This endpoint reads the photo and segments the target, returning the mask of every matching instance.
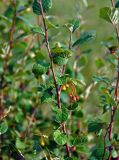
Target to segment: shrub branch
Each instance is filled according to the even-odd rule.
[[[112,139],[113,130],[114,124],[114,119],[115,115],[118,105],[118,94],[119,80],[119,55],[117,58],[118,62],[117,71],[117,78],[114,94],[114,99],[116,103],[116,106],[112,106],[111,109],[111,115],[110,122],[106,130],[106,132],[104,136],[104,150],[102,160],[104,160],[105,155],[107,147],[106,146],[106,141],[107,135],[110,142]],[[117,24],[113,23],[112,22],[113,27],[115,30],[117,37],[118,45],[119,43],[119,28]],[[111,154],[113,149],[111,145],[111,148],[109,148],[109,153],[108,160],[111,160]],[[114,0],[111,0],[112,7],[115,8],[115,4]]]
[[[48,30],[45,20],[45,15],[43,9],[41,0],[38,0],[38,2],[40,6],[41,14],[44,27],[45,32],[45,36],[46,46],[49,56],[50,60],[50,64],[53,78],[54,84],[56,89],[57,99],[57,104],[59,109],[61,109],[61,105],[60,98],[61,89],[57,84],[55,72],[54,67],[53,60],[51,54],[50,46],[49,45],[48,34]],[[68,134],[66,132],[66,127],[64,122],[62,123],[61,124],[62,130],[64,134]],[[70,157],[70,149],[68,145],[68,143],[66,143],[66,146],[67,156]]]

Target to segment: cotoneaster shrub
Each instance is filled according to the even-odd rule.
[[[104,2],[96,2],[103,6],[96,15],[103,19],[99,24],[107,23],[106,29],[99,31],[101,26],[96,28],[90,24],[83,14],[87,10],[94,16],[94,9],[89,2],[85,0],[75,2],[48,0],[38,0],[20,1],[15,0],[11,1],[1,1],[0,30],[1,39],[0,46],[0,140],[0,159],[31,160],[46,159],[53,160],[110,160],[119,160],[119,117],[118,105],[119,67],[119,49],[119,29],[118,25],[119,17],[118,9],[119,5],[119,1],[109,0],[106,7]],[[66,16],[65,8],[69,3],[74,10],[74,16],[70,15],[70,10]],[[57,12],[59,10],[55,8],[57,4],[61,4],[60,12],[65,13],[62,18]],[[102,31],[102,36],[97,42],[97,39]],[[87,23],[92,26],[86,28]],[[110,33],[108,29],[114,31]],[[95,59],[91,54],[95,54]],[[100,56],[96,54],[100,52]],[[92,20],[97,22],[97,19]],[[80,10],[76,8],[79,6]]]

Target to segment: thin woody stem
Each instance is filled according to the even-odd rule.
[[[46,45],[50,60],[50,64],[53,78],[55,87],[56,88],[57,100],[57,104],[59,109],[61,109],[61,105],[60,98],[61,89],[62,88],[58,87],[57,83],[56,78],[54,67],[53,60],[51,54],[50,46],[49,45],[48,34],[48,30],[45,20],[45,15],[44,14],[41,0],[38,0],[38,2],[40,6],[42,17],[44,27],[45,33],[45,37]],[[66,132],[66,128],[65,123],[61,123],[62,130],[64,134],[68,134]],[[68,145],[68,143],[66,143],[66,146],[67,156],[70,157],[70,149]]]
[[[57,85],[55,73],[54,69],[53,60],[51,54],[49,43],[48,36],[48,31],[45,20],[45,16],[43,11],[42,4],[41,0],[38,0],[40,7],[41,10],[43,23],[45,32],[45,38],[47,50],[49,55],[51,68],[53,77],[54,83],[56,89],[57,97],[59,96],[59,90]],[[61,106],[58,98],[58,108],[61,108]]]
[[[115,5],[114,0],[111,0],[112,6],[113,8]]]
[[[117,74],[117,78],[114,94],[114,100],[117,104],[116,106],[112,106],[111,111],[111,117],[110,122],[105,134],[104,139],[104,150],[102,160],[104,160],[105,155],[106,151],[106,138],[108,134],[108,138],[111,142],[112,138],[114,123],[114,119],[115,115],[118,105],[118,93],[119,79],[119,55],[117,58],[118,62],[117,71],[118,76]],[[112,23],[113,26],[115,30],[117,37],[118,45],[119,43],[119,28],[117,24]],[[109,153],[108,160],[112,160],[111,159],[112,150],[110,149]],[[115,3],[114,0],[111,0],[112,6],[113,7],[115,7]]]
[[[109,140],[113,139],[112,138],[112,133],[114,121],[114,117],[117,109],[117,106],[112,106],[111,116],[111,120],[109,130]],[[118,62],[117,71],[117,78],[115,90],[114,95],[114,99],[117,104],[118,104],[118,93],[119,79],[119,57],[117,57]],[[113,23],[113,26],[117,35],[117,38],[119,44],[119,30],[118,25]],[[114,6],[115,8],[115,5],[114,0],[111,0],[113,8]]]
[[[69,29],[70,36],[68,37],[70,37],[69,40],[69,49],[73,48],[72,47],[72,31]]]

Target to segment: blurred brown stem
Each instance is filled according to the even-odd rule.
[[[72,49],[72,32],[73,31],[69,30],[70,35],[69,38],[70,36],[69,41],[69,49]]]
[[[114,8],[115,4],[114,0],[111,0],[112,5]]]

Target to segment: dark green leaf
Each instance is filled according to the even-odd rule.
[[[80,105],[76,102],[74,102],[71,107],[71,108],[69,109],[74,110]]]
[[[44,13],[45,12],[47,12],[52,6],[52,0],[41,0]],[[41,11],[40,6],[38,2],[38,0],[34,0],[32,7],[34,13],[38,15],[41,15]]]
[[[80,26],[80,20],[74,20],[72,24],[73,24],[73,32],[75,32]]]
[[[96,120],[89,121],[88,124],[88,132],[98,132],[105,127],[105,123],[98,119],[94,119]]]
[[[106,7],[102,8],[100,10],[100,17],[111,23],[116,24],[118,24],[119,16],[119,14],[118,9],[114,8]]]
[[[85,135],[80,135],[74,139],[73,145],[79,146],[77,145],[83,145],[87,143],[88,141],[87,136]]]
[[[67,77],[66,76],[62,76],[60,77],[56,77],[57,84],[59,85],[63,85],[67,83]]]
[[[41,98],[41,103],[44,103],[53,102],[52,95],[53,97],[52,88],[51,86],[50,88],[49,88],[44,91],[43,92]]]
[[[59,46],[59,43],[57,44],[56,45],[53,49],[52,47],[51,54],[51,55],[53,59],[54,64],[63,65],[65,65],[67,62],[69,57],[71,56],[72,52],[69,50],[63,48]]]
[[[39,61],[39,62],[34,64],[33,67],[32,71],[34,74],[36,78],[37,78],[43,74],[45,74],[48,70],[50,66],[47,62],[46,64],[46,61]]]
[[[63,107],[63,108],[58,110],[56,117],[56,121],[59,123],[64,122],[68,119],[68,110],[67,109]]]
[[[79,39],[74,42],[73,47],[77,46],[78,44],[79,46],[82,45],[84,43],[85,43],[92,40],[96,37],[96,32],[94,31],[89,31],[85,32],[81,34]]]
[[[100,82],[102,81],[103,82],[107,84],[111,83],[110,82],[109,78],[106,77],[96,76],[97,75],[93,76],[93,80],[99,83]]]
[[[42,35],[45,35],[44,31],[42,30],[43,29],[38,26],[35,27],[33,27],[32,26],[31,31],[36,34],[39,33]]]

